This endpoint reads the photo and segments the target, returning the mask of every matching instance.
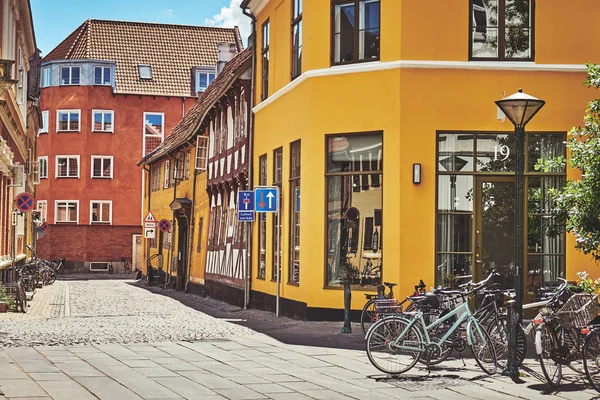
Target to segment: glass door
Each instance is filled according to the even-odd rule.
[[[476,216],[474,262],[474,281],[478,281],[488,276],[493,269],[501,275],[495,280],[504,288],[510,288],[514,287],[515,218],[515,182],[514,177],[507,176],[494,177],[478,176],[476,180],[477,188],[477,195],[475,205],[477,209]]]

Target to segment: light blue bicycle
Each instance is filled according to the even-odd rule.
[[[469,309],[468,303],[466,302],[428,324],[426,323],[421,311],[388,316],[378,321],[371,326],[366,336],[366,352],[371,363],[380,371],[390,374],[400,374],[409,370],[420,360],[434,360],[449,349],[464,341],[461,337],[459,327],[466,322],[466,342],[470,347],[477,363],[484,372],[491,375],[495,373],[497,368],[496,352],[487,332],[480,325]],[[427,296],[436,296],[431,293]]]

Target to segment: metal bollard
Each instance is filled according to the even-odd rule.
[[[515,300],[508,301],[507,310],[508,352],[508,357],[506,369],[503,371],[503,375],[511,377],[513,380],[519,377],[519,372],[517,362],[518,362],[517,353],[517,333],[519,322],[519,316],[516,309],[516,304]]]
[[[344,325],[340,333],[350,333],[352,332],[350,316],[351,292],[350,284],[350,280],[346,279],[344,282]]]

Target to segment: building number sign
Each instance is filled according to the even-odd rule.
[[[505,161],[509,158],[510,154],[510,150],[509,146],[505,145],[501,145],[499,146],[494,146],[494,161]]]

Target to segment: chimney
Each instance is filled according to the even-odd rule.
[[[218,44],[218,51],[217,72],[216,70],[218,76],[225,66],[227,62],[231,60],[236,54],[236,44],[223,42]]]

